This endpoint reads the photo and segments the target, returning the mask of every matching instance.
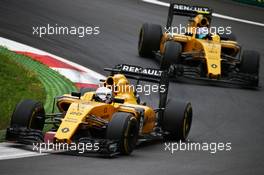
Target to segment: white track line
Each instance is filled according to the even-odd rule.
[[[15,51],[30,52],[35,53],[41,55],[45,55],[50,56],[58,60],[70,65],[79,69],[85,72],[93,79],[103,79],[106,77],[94,71],[83,66],[73,62],[60,57],[52,54],[30,46],[14,41],[1,37],[0,38],[0,45],[6,46],[9,49]]]
[[[20,149],[15,147],[15,146],[19,146],[21,144],[7,143],[0,143],[0,160],[14,159],[28,157],[47,155],[47,153],[39,153],[28,150]]]
[[[256,22],[248,20],[237,18],[229,16],[216,13],[211,14],[215,17],[216,17],[229,20],[240,22],[248,24],[255,25],[259,26],[264,27],[264,23]],[[169,7],[170,4],[165,2],[163,2],[156,0],[141,0],[144,2],[153,4],[162,6]]]
[[[80,72],[80,71],[68,68],[58,68],[52,67],[52,69],[58,72],[62,75],[66,77],[71,81],[75,83],[82,83],[86,84],[87,83],[92,84],[96,84],[100,83],[97,81],[100,79],[93,77],[95,76],[90,76],[90,73],[84,72]]]

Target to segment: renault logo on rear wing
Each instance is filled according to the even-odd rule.
[[[193,12],[202,13],[209,14],[211,13],[210,9],[206,7],[192,6],[185,5],[181,4],[174,4],[173,7],[174,10],[178,10],[185,11]]]
[[[121,68],[122,72],[124,72],[138,74],[153,76],[160,77],[162,73],[162,71],[158,69],[148,68],[144,68],[137,66],[131,65],[127,65],[123,64],[122,66],[121,64]]]

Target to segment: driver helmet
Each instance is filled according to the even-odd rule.
[[[111,90],[111,89],[104,87],[100,87],[96,90],[95,95],[97,100],[101,102],[108,102],[110,103],[112,99],[113,95],[112,91]]]
[[[206,27],[201,27],[197,28],[196,34],[196,38],[201,39],[205,38],[207,36],[208,32],[208,28]]]

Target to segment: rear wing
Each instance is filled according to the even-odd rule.
[[[165,109],[167,103],[167,99],[169,86],[169,70],[166,70],[162,71],[158,69],[148,68],[143,68],[139,66],[130,65],[124,64],[118,64],[120,65],[116,65],[115,68],[106,68],[103,70],[112,72],[111,73],[111,75],[116,74],[118,73],[123,74],[128,78],[137,80],[137,84],[138,84],[140,80],[154,83],[159,83],[160,85],[164,85],[165,91],[161,92],[160,90],[159,92],[160,96],[159,105],[159,109],[163,110],[164,109]],[[161,112],[159,112],[158,117],[161,118],[162,118],[163,113]]]
[[[173,16],[176,15],[183,16],[194,17],[198,15],[199,14],[201,14],[205,16],[210,20],[211,20],[212,13],[212,9],[207,7],[197,6],[192,6],[183,4],[171,3],[169,9],[167,23],[167,27],[168,29],[171,25],[173,20]]]
[[[120,65],[116,65],[115,68],[107,68],[103,69],[106,71],[110,71],[112,75],[118,73],[124,74],[127,78],[129,78],[137,80],[137,84],[138,84],[140,80],[149,82],[158,83],[161,85],[164,85],[165,91],[161,92],[160,90],[159,93],[159,98],[160,96],[159,104],[159,108],[157,109],[161,110],[165,109],[167,103],[167,99],[169,87],[169,70],[166,70],[162,71],[158,69],[148,68],[143,68],[139,66],[130,65],[124,64],[118,64]],[[159,112],[158,117],[158,118],[162,118],[163,114],[163,112]]]
[[[108,71],[112,73],[110,74],[115,74],[117,73],[124,74],[127,78],[139,80],[152,82],[156,83],[160,83],[162,76],[163,78],[163,72],[165,72],[158,69],[150,68],[144,68],[139,66],[124,64],[120,64],[118,65],[117,65],[113,68],[104,68],[105,71]]]

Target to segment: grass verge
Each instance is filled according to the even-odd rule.
[[[35,61],[28,57],[23,55],[17,54],[3,47],[0,47],[0,140],[3,140],[4,134],[3,130],[8,126],[11,114],[16,104],[23,99],[33,99],[41,101],[45,104],[44,106],[47,113],[51,112],[53,99],[56,96],[62,95],[76,90],[75,85],[67,79],[55,71],[40,63]]]

